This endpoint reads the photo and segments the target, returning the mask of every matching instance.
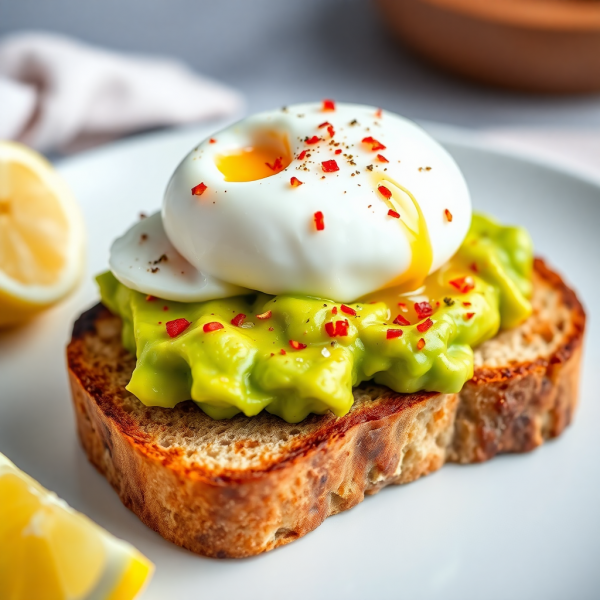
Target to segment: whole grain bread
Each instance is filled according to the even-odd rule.
[[[289,424],[267,413],[215,422],[189,401],[170,409],[145,406],[125,390],[136,360],[120,343],[120,321],[100,304],[83,314],[75,324],[67,355],[79,437],[91,462],[105,475],[124,503],[148,525],[170,541],[203,555],[218,557],[242,557],[258,554],[288,543],[316,528],[328,516],[350,508],[388,484],[407,483],[438,469],[447,461],[466,463],[488,460],[500,452],[525,452],[560,434],[571,420],[576,405],[585,314],[575,294],[540,260],[535,260],[534,316],[516,329],[505,331],[475,350],[475,374],[459,394],[418,393],[404,396],[381,386],[365,384],[355,389],[352,410],[342,418],[312,415],[299,424]]]

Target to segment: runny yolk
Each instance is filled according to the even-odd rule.
[[[282,140],[275,140],[271,143],[248,146],[216,157],[215,163],[227,182],[244,182],[260,180],[271,176],[285,169],[291,162],[292,158],[287,139]]]
[[[413,291],[422,285],[430,270],[433,260],[432,249],[426,222],[418,203],[412,195],[400,185],[387,181],[381,181],[378,185],[384,185],[393,193],[390,199],[382,198],[389,208],[400,214],[399,224],[404,230],[411,248],[411,262],[407,270],[387,283],[383,288],[396,288],[400,287],[405,291]]]
[[[399,300],[399,296],[414,295],[408,293],[429,294],[421,289],[427,277],[433,261],[433,254],[426,221],[416,200],[407,190],[398,184],[387,179],[375,182],[375,190],[380,185],[384,185],[393,193],[389,199],[379,196],[390,209],[400,214],[399,226],[403,228],[411,249],[411,261],[407,270],[391,280],[378,290],[360,299],[361,302],[386,301],[389,306],[394,306]]]

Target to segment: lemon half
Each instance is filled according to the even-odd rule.
[[[80,210],[65,182],[48,161],[36,152],[21,144],[8,141],[0,141],[0,327],[24,321],[66,296],[81,279],[84,261],[84,225]]]
[[[131,600],[141,591],[151,576],[154,566],[131,545],[115,538],[86,517],[70,508],[67,504],[19,469],[0,452],[0,599],[6,600]]]

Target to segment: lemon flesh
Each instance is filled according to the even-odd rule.
[[[62,178],[46,160],[34,151],[21,144],[0,140],[0,327],[24,321],[66,296],[80,280],[83,266],[84,225],[79,208]]]
[[[77,512],[20,470],[0,453],[0,598],[6,600],[131,600],[139,593],[151,576],[153,565],[132,546],[115,538],[83,515]]]

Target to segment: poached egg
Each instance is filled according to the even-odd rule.
[[[138,223],[111,246],[110,267],[117,279],[133,289],[170,300],[189,302],[223,298],[256,290],[270,294],[299,294],[349,302],[389,287],[415,290],[427,276],[447,262],[461,245],[471,222],[471,203],[467,186],[455,161],[431,136],[407,119],[373,107],[327,102],[292,106],[251,116],[205,139],[184,158],[171,177],[164,196],[162,212]]]

